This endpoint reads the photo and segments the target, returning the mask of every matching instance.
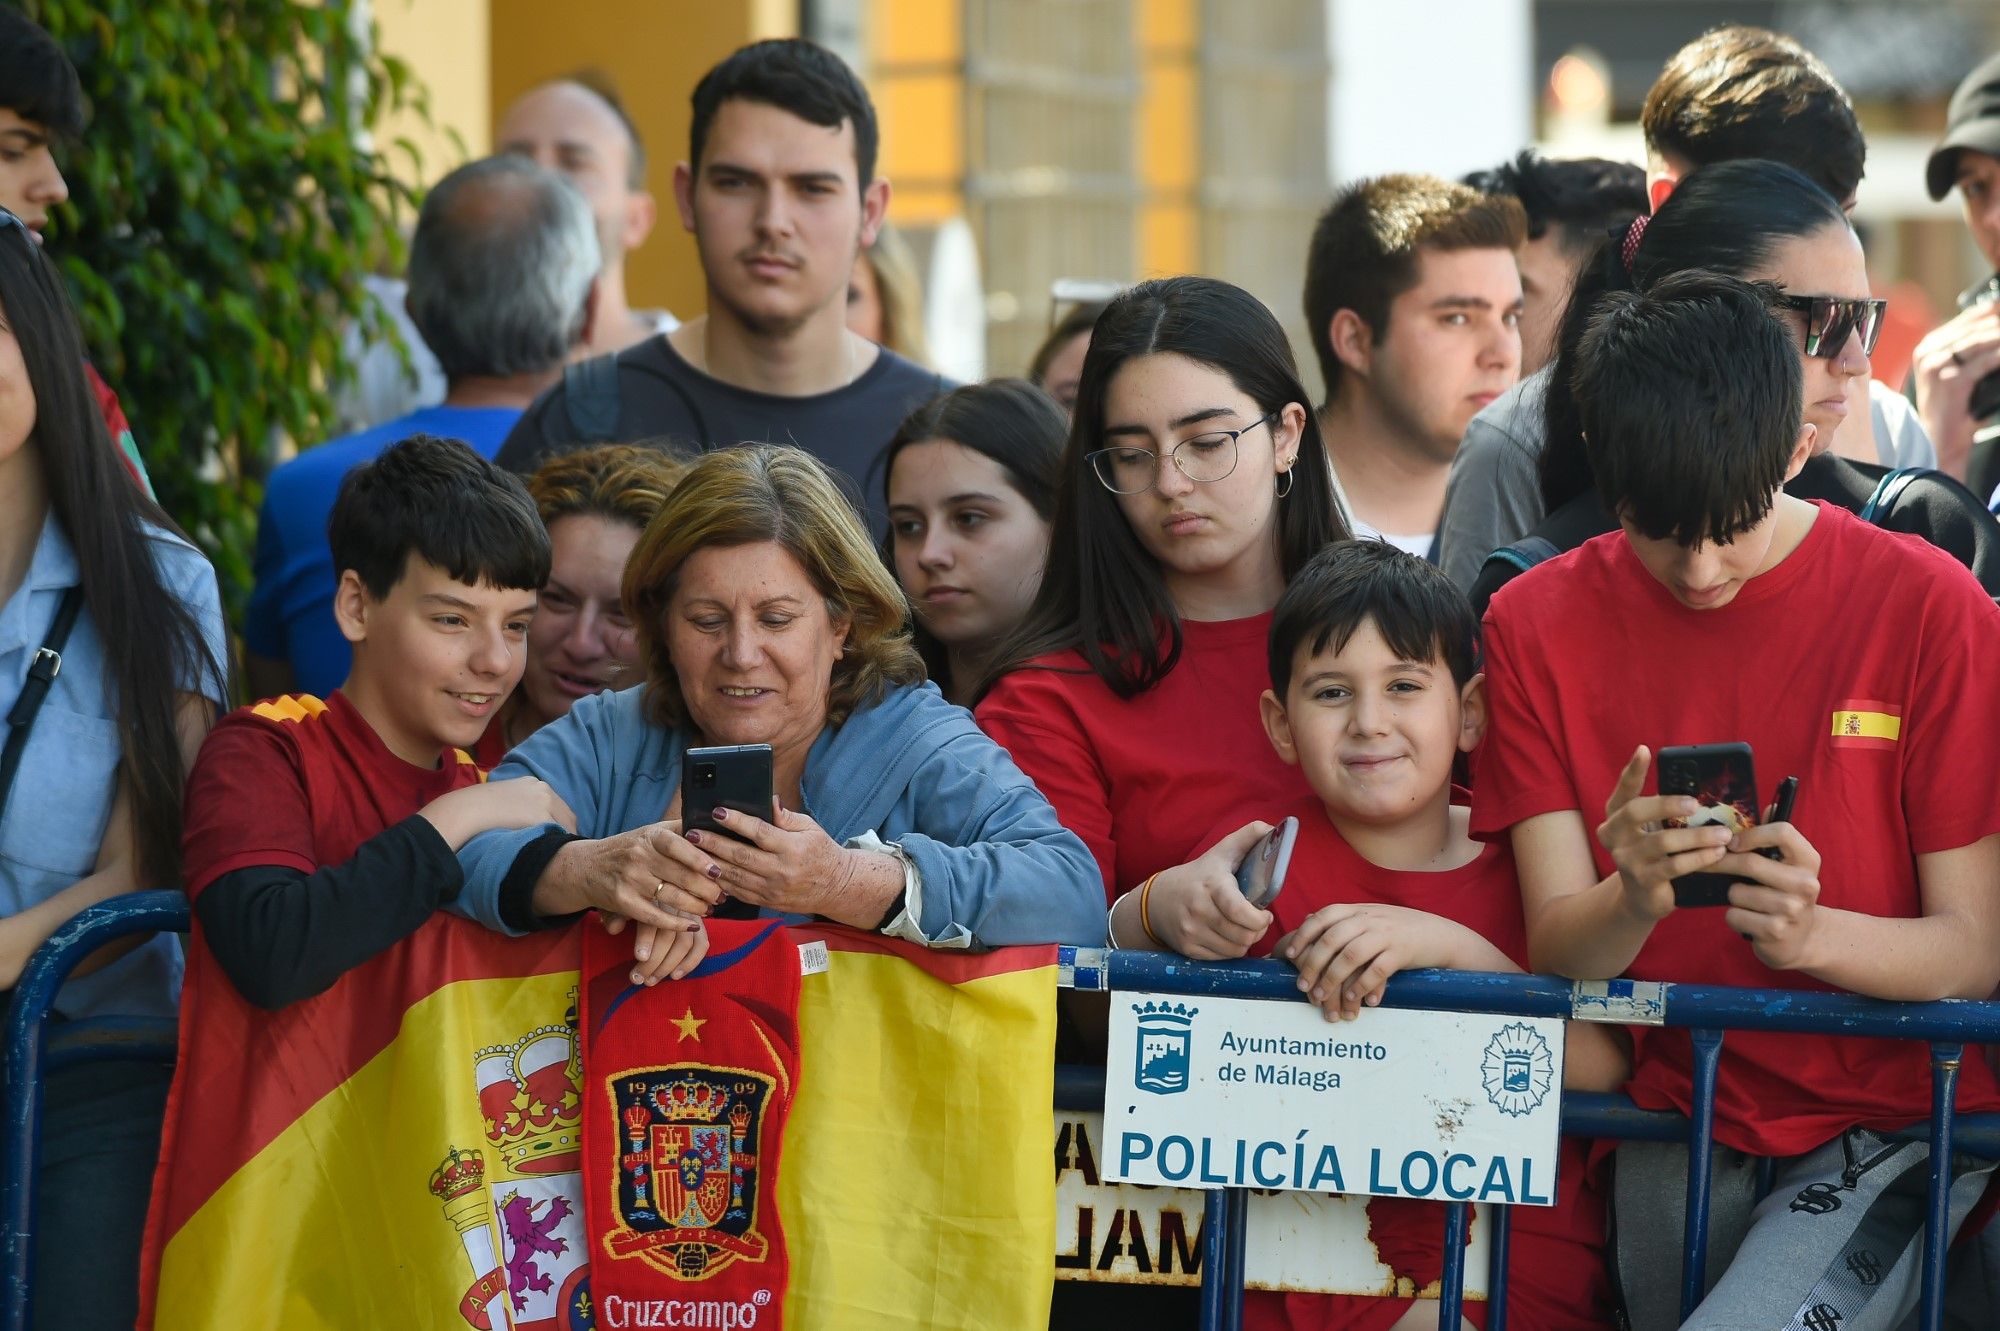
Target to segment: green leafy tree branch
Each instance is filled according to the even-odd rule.
[[[246,601],[261,481],[278,442],[317,443],[337,429],[331,394],[350,374],[341,357],[341,330],[357,322],[370,338],[396,335],[360,280],[375,269],[401,272],[405,248],[399,226],[414,214],[418,150],[406,139],[382,149],[374,134],[391,113],[408,112],[428,123],[428,98],[405,64],[380,52],[373,27],[348,0],[25,0],[25,11],[57,38],[79,70],[92,112],[85,138],[62,157],[72,203],[55,211],[48,242],[72,287],[92,356],[124,404],[163,506],[200,542],[216,564],[233,623]]]

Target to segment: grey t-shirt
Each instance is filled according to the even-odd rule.
[[[1439,534],[1439,565],[1454,584],[1469,592],[1490,552],[1531,532],[1544,516],[1537,466],[1544,442],[1542,410],[1550,370],[1545,368],[1516,384],[1480,411],[1469,424],[1450,471]]]
[[[1489,553],[1534,531],[1545,516],[1539,484],[1538,463],[1544,444],[1543,404],[1550,371],[1547,367],[1522,381],[1479,412],[1469,424],[1450,472],[1440,531],[1439,565],[1456,585],[1470,592]],[[1881,465],[1894,469],[1937,465],[1934,447],[1907,401],[1884,384],[1869,381],[1872,428]]]
[[[886,525],[879,498],[868,489],[868,471],[909,411],[956,385],[884,348],[855,382],[822,394],[788,398],[739,388],[697,370],[662,336],[654,336],[615,355],[618,401],[615,427],[608,439],[587,439],[573,421],[568,405],[570,376],[536,399],[507,438],[495,460],[515,473],[529,473],[547,456],[586,442],[665,440],[696,451],[748,442],[790,443],[812,454],[852,482],[853,496],[879,537]]]

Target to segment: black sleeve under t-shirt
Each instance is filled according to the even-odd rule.
[[[414,814],[371,838],[344,864],[323,867],[309,874],[287,866],[251,866],[223,874],[195,896],[193,906],[206,943],[240,993],[256,1006],[273,1011],[322,992],[348,972],[415,932],[438,909],[456,899],[464,881],[457,856],[428,820]]]

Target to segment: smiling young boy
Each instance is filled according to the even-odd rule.
[[[1966,569],[1938,550],[1780,490],[1810,453],[1796,343],[1755,286],[1696,271],[1606,299],[1581,343],[1574,385],[1600,498],[1622,527],[1518,578],[1494,598],[1486,622],[1492,725],[1475,761],[1474,834],[1510,842],[1518,862],[1534,966],[1566,975],[1859,993],[1889,999],[1988,998],[2000,973],[2000,770],[1983,748],[2000,728],[2000,702],[1980,671],[2000,653],[2000,613]],[[1914,1304],[1928,1147],[1882,1133],[1927,1118],[1931,1075],[1922,1042],[1732,1031],[1722,1050],[1715,1123],[1720,1172],[1755,1175],[1740,1153],[1778,1159],[1777,1180],[1733,1257],[1719,1240],[1709,1270],[1721,1278],[1686,1327],[1891,1326]],[[1659,745],[1748,742],[1763,796],[1788,774],[1801,778],[1793,820],[1746,830],[1667,825],[1694,812],[1694,800],[1643,793]],[[1685,1032],[1637,1028],[1631,1096],[1644,1108],[1691,1108],[1691,1048]],[[1671,879],[1699,869],[1740,876],[1724,909],[1676,908]],[[1680,1212],[1655,1194],[1637,1195],[1621,1149],[1618,1208],[1621,1249],[1646,1217]],[[1961,1112],[2000,1109],[2000,1092],[1984,1059],[1965,1060],[1957,1089]],[[1952,1225],[1959,1225],[1992,1167],[1953,1161]],[[1622,1273],[1674,1281],[1679,1265],[1642,1242]],[[1888,1273],[1871,1285],[1850,1278],[1856,1268]]]
[[[1270,688],[1260,699],[1265,729],[1280,758],[1301,768],[1312,793],[1292,808],[1260,811],[1273,820],[1296,815],[1301,825],[1283,890],[1268,913],[1248,906],[1234,881],[1235,866],[1263,824],[1223,823],[1202,843],[1215,845],[1204,857],[1157,880],[1149,921],[1172,936],[1227,938],[1235,954],[1276,955],[1298,967],[1300,988],[1335,1021],[1379,1003],[1385,982],[1399,970],[1430,967],[1503,972],[1521,971],[1527,946],[1510,852],[1470,838],[1468,810],[1450,784],[1454,760],[1478,742],[1487,722],[1476,621],[1466,599],[1435,566],[1384,543],[1358,540],[1327,547],[1294,577],[1275,610],[1269,637]],[[1522,1207],[1515,1212],[1509,1307],[1515,1324],[1553,1329],[1607,1326],[1609,1282],[1603,1261],[1603,1200],[1579,1142],[1565,1143],[1555,1208]],[[1245,1326],[1376,1331],[1437,1325],[1436,1302],[1412,1297],[1441,1274],[1443,1209],[1435,1203],[1373,1197],[1368,1204],[1371,1243],[1400,1283],[1397,1297],[1249,1294]],[[1601,1028],[1577,1028],[1568,1041],[1564,1082],[1572,1087],[1609,1088],[1623,1077],[1623,1054]],[[1132,908],[1113,917],[1114,943],[1141,946],[1146,927]],[[1484,1325],[1485,1304],[1465,1310],[1474,1325]]]
[[[404,939],[455,897],[462,882],[455,850],[478,831],[564,821],[560,803],[536,779],[485,785],[467,753],[523,673],[526,630],[550,567],[550,543],[521,483],[458,441],[418,435],[349,474],[335,503],[328,529],[339,580],[333,609],[354,654],[347,681],[326,700],[294,694],[238,710],[210,732],[188,781],[184,820],[185,881],[197,922],[188,983],[192,993],[210,957],[248,1002],[272,1011],[323,992],[354,968]]]

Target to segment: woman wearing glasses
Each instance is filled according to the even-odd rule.
[[[1901,472],[1844,458],[1830,450],[1841,427],[1867,429],[1869,356],[1881,325],[1882,301],[1871,298],[1861,246],[1844,212],[1820,187],[1790,167],[1757,159],[1712,164],[1686,177],[1653,216],[1583,269],[1560,333],[1542,413],[1546,440],[1539,463],[1545,519],[1517,549],[1538,537],[1559,553],[1617,526],[1601,507],[1569,384],[1577,347],[1599,300],[1609,289],[1646,289],[1668,275],[1699,268],[1773,285],[1776,310],[1797,334],[1804,373],[1804,420],[1815,427],[1815,454],[1785,487],[1796,498],[1826,500],[1886,527],[1920,536],[1967,565],[1991,594],[2000,595],[2000,526],[1972,493],[1940,472]],[[1486,561],[1470,593],[1481,612],[1494,593],[1532,561],[1496,555]]]
[[[0,752],[0,989],[11,989],[35,950],[82,909],[122,893],[178,884],[183,777],[226,694],[224,630],[215,572],[158,507],[130,483],[87,380],[76,317],[54,268],[13,213],[0,210],[0,713],[10,721]],[[94,1062],[55,1070],[46,1075],[34,1289],[39,1324],[87,1327],[130,1326],[135,1316],[138,1251],[170,1070],[142,1063]],[[55,996],[56,1019],[175,1016],[182,969],[180,944],[162,935],[122,940],[86,959]]]
[[[1261,731],[1257,698],[1267,685],[1266,638],[1272,609],[1290,576],[1319,548],[1348,534],[1334,504],[1325,450],[1284,334],[1274,316],[1248,292],[1211,278],[1181,277],[1144,283],[1114,298],[1095,325],[1059,476],[1050,555],[1040,591],[1020,630],[1001,649],[977,717],[1051,799],[1062,821],[1093,850],[1112,901],[1207,849],[1191,841],[1216,820],[1219,801],[1274,808],[1303,788],[1298,772],[1279,761]],[[1192,917],[1162,899],[1149,901],[1145,925],[1181,952],[1202,956],[1199,940],[1181,933]],[[1268,919],[1235,895],[1236,928],[1260,938]],[[1222,844],[1238,860],[1265,828],[1255,823]],[[1201,888],[1235,891],[1228,873],[1209,873]]]

